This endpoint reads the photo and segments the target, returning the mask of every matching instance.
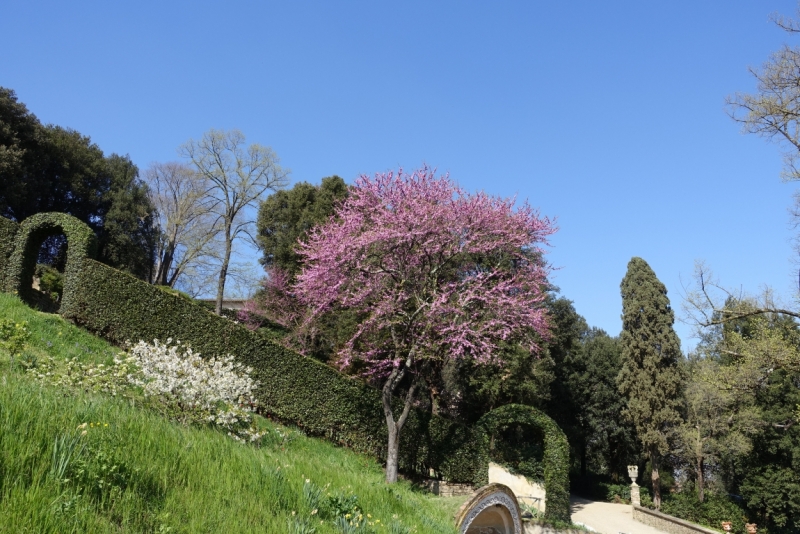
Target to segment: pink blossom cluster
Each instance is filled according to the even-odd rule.
[[[402,363],[427,359],[471,358],[480,363],[495,363],[499,342],[516,340],[535,352],[540,348],[537,340],[548,338],[548,321],[544,305],[549,269],[542,257],[548,236],[557,231],[553,222],[525,203],[515,209],[515,200],[496,198],[482,192],[470,195],[446,176],[436,177],[432,169],[425,167],[410,174],[401,171],[360,177],[351,193],[328,223],[313,229],[299,248],[305,267],[297,279],[295,294],[318,315],[336,306],[359,310],[367,317],[340,353],[342,365],[348,365],[356,359],[366,362],[371,372],[383,376]]]

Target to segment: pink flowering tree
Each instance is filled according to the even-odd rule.
[[[449,358],[469,358],[481,364],[503,365],[496,356],[500,342],[517,342],[534,352],[540,351],[539,341],[548,337],[548,324],[544,304],[548,269],[542,257],[548,236],[557,230],[552,222],[526,204],[515,210],[513,199],[494,198],[483,193],[470,195],[446,176],[438,177],[426,166],[410,175],[401,171],[361,178],[332,219],[310,232],[308,240],[299,247],[305,265],[295,285],[296,294],[317,316],[337,307],[359,311],[364,318],[354,334],[339,352],[341,367],[355,365],[381,384],[383,409],[388,429],[386,479],[390,484],[397,480],[399,439],[422,378]],[[392,399],[396,391],[403,391],[403,401],[393,407]]]

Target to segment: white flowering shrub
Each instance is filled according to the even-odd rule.
[[[190,348],[168,339],[165,344],[155,340],[151,344],[141,341],[129,347],[126,359],[116,360],[121,364],[130,361],[138,368],[138,372],[129,374],[127,378],[130,383],[140,386],[146,396],[158,399],[174,416],[184,422],[211,423],[226,429],[229,435],[238,440],[257,441],[264,435],[252,427],[252,413],[258,403],[252,393],[258,385],[250,376],[252,369],[235,362],[232,356],[204,359]]]
[[[168,339],[165,344],[155,340],[150,344],[142,341],[128,347],[128,351],[115,358],[113,365],[81,363],[77,359],[57,360],[50,357],[32,366],[26,371],[38,380],[60,387],[142,398],[135,394],[133,386],[139,386],[144,397],[156,408],[184,424],[211,424],[226,430],[229,435],[239,441],[257,442],[267,433],[254,428],[252,414],[258,404],[253,394],[257,384],[250,376],[252,369],[235,362],[232,356],[205,359],[187,347]]]

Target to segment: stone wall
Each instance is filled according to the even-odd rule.
[[[469,484],[452,483],[445,481],[430,479],[425,479],[420,484],[433,494],[444,497],[463,496],[472,495],[475,491],[475,487]]]
[[[633,506],[633,516],[634,520],[664,531],[670,534],[718,534],[721,532],[704,527],[646,508],[638,506]]]
[[[546,493],[543,485],[529,480],[525,476],[513,474],[502,466],[493,462],[489,462],[489,483],[499,483],[508,486],[513,491],[519,502],[536,508],[540,513],[544,513],[545,509]]]

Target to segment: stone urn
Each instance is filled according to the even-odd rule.
[[[633,484],[635,484],[638,476],[638,466],[636,465],[630,465],[628,466],[627,467],[629,476],[631,479]]]
[[[627,467],[629,476],[632,480],[631,489],[631,504],[634,506],[641,506],[640,494],[640,490],[638,485],[636,484],[636,480],[638,476],[638,465],[630,465]]]
[[[724,532],[731,532],[732,530],[732,522],[728,521],[722,521],[721,524]]]
[[[748,523],[744,526],[746,527],[746,532],[749,534],[757,534],[757,525],[755,524]]]

